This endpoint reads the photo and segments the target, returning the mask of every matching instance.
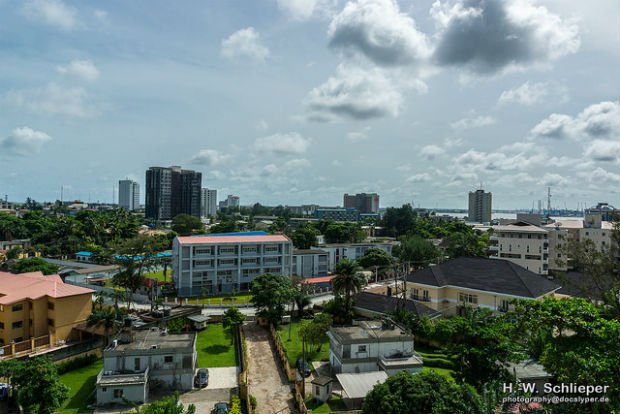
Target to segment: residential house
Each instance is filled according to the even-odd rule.
[[[459,257],[434,266],[428,267],[411,274],[407,275],[407,296],[415,300],[423,302],[429,307],[447,314],[459,312],[463,306],[481,307],[499,311],[505,311],[509,308],[511,300],[518,299],[539,300],[547,296],[552,296],[562,287],[548,279],[507,260],[472,257]]]
[[[192,389],[197,360],[196,345],[196,333],[170,334],[165,330],[154,328],[147,330],[132,330],[131,326],[126,326],[108,348],[103,351],[103,368],[97,377],[96,384],[97,406],[113,403],[122,403],[126,400],[137,403],[148,402],[149,386],[155,384],[176,390],[187,391]]]
[[[433,319],[441,316],[441,312],[434,309],[417,300],[406,299],[368,292],[360,292],[355,297],[354,305],[353,309],[357,315],[369,318],[388,316],[398,309],[405,309],[413,314],[417,317],[421,317],[425,316]]]
[[[510,224],[493,226],[493,233],[490,238],[491,242],[490,249],[491,253],[489,257],[494,258],[507,260],[534,272],[543,275],[548,275],[549,252],[548,231],[544,228],[529,223],[524,221],[518,221]]]
[[[334,373],[357,373],[383,370],[390,376],[400,371],[419,372],[422,368],[422,358],[414,350],[414,339],[412,334],[408,333],[398,326],[391,323],[384,323],[377,321],[362,321],[356,326],[331,327],[327,333],[330,341],[330,360],[331,368]]]

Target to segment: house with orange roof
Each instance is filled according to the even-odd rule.
[[[64,283],[59,275],[44,276],[41,272],[15,274],[0,272],[0,347],[40,337],[49,336],[49,345],[74,339],[73,327],[86,321],[92,309],[92,298],[93,290]]]

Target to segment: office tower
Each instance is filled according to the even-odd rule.
[[[184,170],[178,166],[166,167],[151,167],[146,172],[146,184],[145,217],[158,220],[170,220],[180,214],[187,214],[199,217],[201,204],[201,192],[202,176],[200,172],[189,170]]]
[[[487,223],[491,222],[492,216],[492,194],[481,189],[469,193],[469,203],[468,218],[470,222]]]
[[[379,209],[379,195],[376,193],[359,193],[354,195],[344,194],[344,198],[343,203],[344,208],[353,208],[357,209],[361,213],[377,213]]]
[[[227,206],[230,209],[238,209],[240,205],[240,200],[239,196],[232,195],[228,195],[226,200]]]
[[[201,217],[212,217],[216,216],[217,210],[217,190],[205,188],[202,188],[201,197]]]
[[[139,184],[137,182],[130,180],[126,179],[124,180],[119,180],[119,184],[118,191],[119,193],[118,198],[120,207],[125,209],[128,211],[132,211],[139,208],[140,204],[139,202],[140,196]]]

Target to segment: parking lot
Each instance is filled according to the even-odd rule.
[[[238,393],[238,379],[239,369],[236,367],[225,367],[221,368],[209,368],[209,382],[206,388],[199,389],[180,395],[180,401],[185,404],[194,404],[196,407],[196,413],[210,413],[216,403],[221,401],[229,403],[231,396]]]

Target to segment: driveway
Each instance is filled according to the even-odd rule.
[[[194,404],[196,408],[196,413],[205,414],[211,413],[214,407],[217,402],[224,402],[229,403],[232,395],[238,393],[237,388],[211,388],[207,387],[202,389],[197,389],[193,391],[180,395],[179,400],[184,404]]]
[[[256,414],[295,413],[293,396],[290,383],[284,374],[275,353],[275,348],[266,329],[255,324],[249,324],[242,326],[246,337],[246,346],[248,351],[249,367],[249,393],[257,398]]]

